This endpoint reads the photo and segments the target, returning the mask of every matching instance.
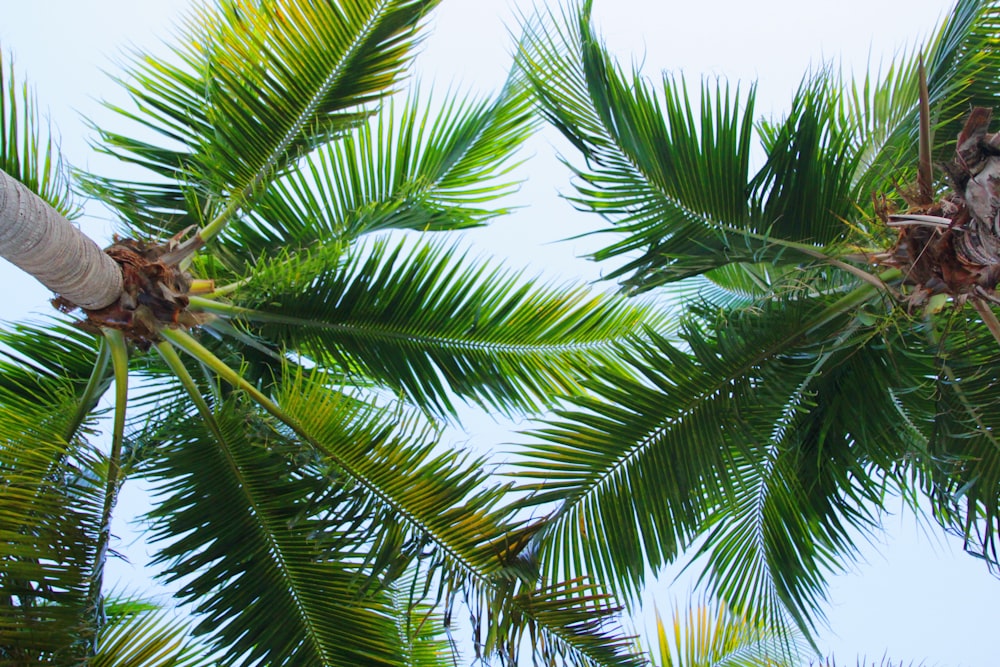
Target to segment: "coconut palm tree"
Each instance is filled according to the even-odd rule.
[[[5,664],[452,665],[442,634],[459,601],[471,609],[478,654],[513,663],[524,644],[541,658],[576,664],[629,665],[643,662],[614,623],[615,604],[590,580],[541,578],[530,538],[542,524],[523,515],[486,460],[448,446],[443,433],[465,403],[499,414],[531,414],[580,389],[591,367],[620,368],[617,346],[654,317],[649,308],[571,287],[554,287],[465,256],[457,246],[424,236],[484,224],[501,214],[518,148],[534,127],[529,98],[518,74],[492,99],[398,93],[433,0],[222,0],[187,17],[168,60],[137,54],[120,80],[132,102],[117,109],[122,127],[97,127],[97,147],[143,173],[132,181],[76,171],[74,183],[115,211],[121,231],[103,252],[73,228],[71,190],[31,98],[4,67],[0,167],[0,252],[52,288],[60,313],[44,324],[11,323],[0,331],[0,660]],[[138,478],[154,486],[147,536],[160,548],[155,560],[193,614],[198,643],[179,646],[176,628],[154,613],[111,602],[103,575],[112,547],[110,523],[122,485]]]
[[[1000,449],[997,444],[1000,353],[996,323],[998,238],[995,166],[1000,142],[987,128],[1000,90],[1000,3],[987,0],[960,0],[931,41],[874,75],[851,82],[827,67],[805,77],[783,119],[756,118],[753,89],[706,82],[695,92],[680,78],[667,75],[658,85],[615,64],[591,24],[589,0],[530,19],[521,65],[534,87],[541,111],[573,146],[565,160],[574,175],[573,205],[602,217],[610,243],[594,254],[627,294],[657,292],[676,301],[680,332],[654,331],[649,341],[628,354],[627,366],[598,370],[585,386],[591,391],[537,432],[543,442],[530,446],[521,475],[534,501],[559,504],[535,539],[546,575],[566,579],[589,571],[629,600],[640,594],[646,575],[687,554],[704,566],[702,580],[737,613],[795,625],[810,635],[821,620],[827,576],[851,560],[857,533],[876,529],[887,497],[898,493],[912,503],[926,497],[940,525],[963,536],[968,551],[996,567],[1000,505]]]

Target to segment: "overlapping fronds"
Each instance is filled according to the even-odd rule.
[[[368,556],[357,531],[363,530],[366,516],[353,517],[343,506],[351,507],[350,492],[337,487],[319,462],[296,454],[287,442],[249,409],[231,400],[218,406],[209,425],[199,416],[171,423],[169,432],[163,433],[158,457],[147,462],[159,502],[151,512],[155,537],[166,541],[155,560],[167,565],[165,573],[170,580],[181,580],[180,598],[190,601],[202,617],[195,631],[209,634],[222,654],[221,664],[398,664],[396,631],[386,596],[366,589],[365,562]]]
[[[546,287],[508,270],[490,268],[483,262],[468,262],[453,248],[437,245],[389,245],[381,241],[353,255],[351,262],[331,265],[324,252],[313,254],[313,260],[293,255],[258,268],[251,283],[234,294],[238,309],[197,302],[200,307],[244,318],[255,336],[323,364],[362,373],[439,415],[453,413],[453,396],[508,411],[529,410],[547,404],[556,396],[574,392],[593,366],[615,365],[613,345],[638,331],[642,322],[655,323],[651,309],[616,298],[590,294],[586,289]]]
[[[89,358],[93,366],[94,348],[78,338],[26,327],[2,333],[2,342],[17,353],[4,350],[0,365],[0,536],[4,548],[0,561],[0,658],[13,664],[65,664],[89,654],[98,629],[90,595],[96,558],[103,495],[101,459],[80,436],[83,417],[78,406],[83,397],[87,377],[83,368]],[[73,360],[63,375],[59,366],[60,356]],[[82,376],[74,377],[74,367]]]
[[[325,244],[350,241],[365,233],[393,229],[440,231],[480,225],[507,211],[501,207],[490,207],[492,202],[512,190],[514,184],[503,178],[514,167],[513,155],[534,127],[524,87],[512,79],[495,100],[476,101],[450,94],[439,104],[414,94],[399,108],[393,103],[385,104],[375,120],[355,128],[316,153],[298,169],[273,183],[261,197],[249,222],[233,225],[229,232],[246,259],[256,259],[277,247],[303,248],[320,241]]]
[[[93,667],[198,667],[209,664],[206,648],[193,642],[187,636],[187,624],[172,617],[170,613],[134,599],[116,599],[108,604],[107,614],[108,622],[101,633],[97,650],[87,664]]]
[[[983,325],[959,307],[935,322],[919,328],[907,359],[914,368],[925,372],[925,382],[914,384],[910,391],[900,392],[898,399],[907,409],[922,437],[922,479],[936,515],[942,523],[966,540],[966,550],[984,559],[993,570],[1000,568],[1000,442],[997,437],[997,415],[1000,354],[995,341]]]
[[[135,111],[119,109],[122,115],[159,135],[162,145],[99,128],[103,149],[123,159],[152,170],[155,178],[148,184],[91,177],[89,188],[118,210],[135,228],[154,236],[192,224],[208,223],[202,233],[212,237],[294,160],[367,118],[385,94],[392,91],[408,63],[423,16],[437,0],[353,0],[349,2],[225,1],[191,15],[179,36],[175,64],[136,55],[129,80],[121,81],[137,106]]]
[[[849,301],[790,300],[724,315],[699,313],[682,331],[681,347],[659,337],[628,355],[629,372],[597,371],[587,386],[597,397],[575,399],[576,409],[559,412],[559,418],[536,433],[543,442],[526,446],[527,457],[517,475],[533,493],[528,504],[557,505],[539,539],[546,574],[564,579],[589,572],[628,597],[641,591],[647,566],[656,570],[677,558],[697,535],[705,536],[700,552],[707,555],[705,578],[716,592],[738,610],[779,624],[788,611],[803,630],[811,634],[815,617],[822,617],[826,575],[852,553],[854,532],[872,526],[897,463],[916,434],[889,389],[920,379],[898,375],[897,360],[885,350],[878,327],[858,328]],[[867,410],[858,414],[855,401],[864,401]]]
[[[860,82],[844,86],[847,91],[839,123],[853,136],[854,150],[861,158],[856,178],[856,200],[866,207],[871,193],[891,194],[897,186],[910,184],[916,181],[919,124],[918,101],[919,88],[918,60],[922,56],[925,62],[933,138],[932,153],[934,163],[945,163],[953,157],[955,144],[969,110],[976,106],[993,107],[1000,91],[1000,41],[997,36],[1000,25],[1000,7],[988,0],[960,0],[925,49],[916,50],[888,66],[881,77],[869,74]]]
[[[607,276],[612,278],[634,273],[637,277],[648,271],[649,258],[635,259],[636,253],[655,249],[670,266],[675,278],[702,272],[720,263],[713,255],[729,254],[731,261],[748,260],[761,251],[762,243],[747,244],[744,239],[728,239],[728,231],[746,222],[750,212],[746,192],[749,175],[749,148],[753,133],[754,92],[750,90],[745,100],[725,86],[703,86],[696,112],[689,103],[686,83],[667,78],[658,92],[637,72],[630,77],[624,75],[600,45],[589,23],[589,3],[574,14],[539,18],[541,27],[529,27],[519,60],[541,103],[541,111],[581,153],[585,163],[574,167],[578,195],[572,199],[582,208],[606,215],[626,236],[593,255],[598,260],[627,255],[628,263]]]
[[[13,59],[6,60],[0,51],[0,169],[23,184],[67,218],[76,218],[80,212],[78,205],[73,201],[69,179],[63,165],[51,130],[47,123],[42,122],[35,96],[26,84],[19,84],[15,75]]]
[[[919,122],[917,57],[887,69],[885,81],[869,79],[853,90],[825,68],[803,82],[785,119],[752,125],[753,91],[744,104],[719,83],[714,93],[705,85],[699,99],[690,99],[684,82],[667,77],[658,93],[638,72],[627,78],[603,48],[590,25],[590,5],[586,2],[561,19],[549,18],[542,31],[530,28],[521,62],[538,93],[543,114],[578,148],[585,163],[569,160],[578,179],[576,202],[583,208],[604,214],[624,237],[593,255],[602,261],[624,255],[628,262],[607,275],[622,278],[627,289],[640,291],[726,266],[762,262],[795,264],[844,253],[835,246],[874,232],[864,218],[873,218],[872,193],[894,196],[896,188],[915,181]],[[990,106],[995,97],[999,59],[995,33],[1000,11],[993,2],[962,1],[927,49],[931,112],[936,130],[932,153],[937,160],[947,158],[970,105]],[[759,140],[766,153],[765,163],[755,175],[748,173],[751,141]]]
[[[426,585],[420,581],[420,572],[415,568],[397,582],[390,593],[390,598],[395,615],[397,630],[400,640],[400,662],[407,667],[451,667],[456,664],[460,664],[457,648],[447,638],[448,629],[443,612],[431,605],[418,600]]]

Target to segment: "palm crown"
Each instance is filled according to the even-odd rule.
[[[854,552],[853,529],[875,529],[886,496],[896,490],[915,503],[922,491],[942,525],[965,536],[967,549],[995,564],[1000,483],[996,443],[998,340],[990,332],[996,283],[993,221],[964,213],[977,166],[988,161],[990,135],[967,124],[970,109],[995,105],[1000,73],[996,2],[961,0],[929,44],[887,69],[884,78],[849,82],[826,69],[804,79],[784,119],[755,119],[754,92],[706,82],[694,94],[683,80],[666,75],[659,85],[621,69],[603,47],[590,21],[590,1],[537,17],[522,49],[523,65],[545,116],[573,145],[566,162],[575,177],[574,205],[602,216],[614,241],[594,254],[596,260],[617,262],[611,274],[628,294],[662,291],[683,303],[679,333],[657,332],[627,356],[627,369],[598,370],[585,385],[591,391],[542,429],[522,464],[536,501],[562,501],[542,538],[544,571],[560,578],[591,571],[627,598],[638,595],[648,567],[657,570],[693,546],[705,567],[702,578],[736,609],[812,633],[822,615],[826,576]],[[943,262],[926,266],[924,281],[913,268],[922,248],[947,248],[976,234],[986,252],[960,259],[975,278],[950,283]],[[976,157],[970,166],[956,159],[956,137]],[[752,167],[751,150],[757,142],[764,150],[762,166]]]
[[[606,624],[614,606],[591,582],[539,580],[530,542],[539,525],[524,518],[480,458],[442,446],[442,427],[456,420],[458,400],[510,415],[535,411],[580,388],[590,366],[617,366],[616,346],[651,316],[649,309],[577,288],[557,288],[464,256],[453,244],[372,234],[392,230],[439,232],[483,224],[505,211],[496,201],[513,187],[507,176],[518,148],[534,127],[526,88],[516,73],[493,99],[400,97],[401,81],[434,0],[263,2],[229,0],[189,16],[169,61],[136,56],[124,84],[133,104],[118,109],[127,130],[98,129],[98,148],[146,171],[135,181],[78,173],[83,189],[113,208],[124,226],[107,252],[122,269],[118,299],[83,311],[82,331],[59,320],[43,327],[16,326],[4,332],[0,466],[3,543],[0,654],[14,663],[191,664],[201,660],[192,646],[171,652],[178,630],[135,602],[107,602],[103,573],[110,546],[109,523],[120,487],[129,477],[153,480],[155,505],[149,516],[163,578],[179,582],[179,598],[192,604],[213,653],[212,664],[440,664],[450,656],[439,640],[443,620],[433,603],[463,598],[480,620],[477,646],[512,662],[527,632],[543,655],[562,655],[575,664],[635,664],[628,640]],[[5,69],[3,169],[66,216],[73,210],[51,147],[39,142],[37,115]],[[99,399],[110,387],[114,396],[110,446],[95,445]],[[55,303],[71,313],[80,302],[62,296]]]
[[[0,496],[2,534],[0,656],[14,664],[449,664],[448,645],[439,640],[458,598],[472,609],[478,651],[514,663],[525,640],[544,658],[575,664],[641,664],[645,659],[613,623],[616,600],[639,595],[648,565],[658,569],[694,545],[722,605],[711,639],[705,616],[688,635],[675,625],[677,657],[661,646],[661,661],[694,664],[759,647],[758,663],[771,664],[795,643],[794,625],[809,636],[821,616],[826,574],[852,553],[851,530],[875,526],[887,493],[927,494],[941,523],[964,534],[970,549],[995,563],[998,473],[994,417],[997,341],[991,333],[990,284],[963,292],[919,279],[912,249],[977,226],[953,212],[970,198],[962,168],[990,162],[991,135],[966,121],[970,107],[989,107],[998,83],[995,2],[962,0],[928,46],[889,69],[885,78],[853,84],[824,71],[804,81],[783,120],[755,120],[754,91],[704,85],[694,100],[682,80],[666,77],[660,89],[616,66],[591,27],[589,1],[528,22],[511,79],[493,99],[401,94],[403,76],[433,0],[294,2],[227,0],[190,16],[168,61],[137,55],[122,82],[133,103],[118,109],[126,130],[97,127],[99,148],[145,171],[134,181],[78,172],[78,184],[115,210],[123,232],[108,250],[122,278],[111,302],[83,310],[82,324],[14,325],[1,333]],[[635,298],[594,297],[581,288],[555,288],[496,267],[422,235],[481,225],[502,214],[517,150],[535,127],[535,109],[564,134],[583,159],[566,159],[578,183],[572,202],[609,220],[618,239],[597,253],[629,296],[657,290],[680,299],[678,328]],[[111,543],[109,523],[121,485],[134,477],[153,481],[156,503],[148,518],[163,575],[194,610],[212,656],[178,639],[181,630],[136,600],[107,600],[103,573]],[[33,107],[4,69],[2,169],[67,217],[77,211]],[[498,482],[485,459],[444,446],[442,429],[457,420],[461,402],[509,415],[557,409],[524,449],[512,481]],[[110,445],[100,446],[98,398],[113,391]],[[957,136],[960,162],[935,182],[927,165],[953,162]],[[56,305],[75,313],[80,302],[61,294]],[[764,147],[764,165],[752,167],[753,142]]]

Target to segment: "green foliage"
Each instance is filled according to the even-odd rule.
[[[70,219],[77,217],[80,213],[79,207],[73,202],[70,183],[57,150],[57,145],[48,125],[43,126],[34,95],[25,84],[18,85],[12,57],[6,62],[0,52],[0,169],[21,182],[64,216]]]
[[[129,237],[171,236],[193,225],[204,248],[182,264],[204,288],[190,298],[191,331],[168,323],[124,358],[123,332],[86,333],[57,322],[0,331],[0,658],[15,663],[117,665],[452,665],[451,618],[458,603],[471,612],[476,658],[515,665],[527,651],[544,664],[640,666],[648,661],[618,622],[621,604],[638,600],[648,575],[682,558],[704,568],[702,579],[725,603],[675,626],[676,654],[660,651],[663,664],[773,664],[821,623],[827,576],[851,558],[857,533],[877,529],[887,493],[931,497],[937,518],[994,565],[1000,509],[995,340],[961,305],[915,314],[894,300],[900,276],[873,272],[856,259],[885,241],[869,193],[893,194],[915,173],[917,57],[926,60],[937,158],[947,157],[967,106],[994,100],[999,76],[996,2],[962,0],[927,48],[855,86],[824,69],[804,79],[783,119],[756,120],[754,88],[688,83],[672,76],[653,86],[637,70],[626,74],[599,42],[586,1],[532,22],[519,45],[516,67],[496,97],[396,96],[434,0],[222,0],[189,16],[168,60],[136,55],[120,80],[131,100],[120,128],[98,128],[98,148],[147,173],[134,181],[80,173],[84,188],[114,209]],[[563,133],[580,156],[564,160],[576,179],[575,205],[609,220],[614,239],[596,254],[628,295],[657,289],[684,298],[674,322],[644,303],[531,279],[417,234],[481,226],[504,214],[519,150],[537,126],[535,110]],[[199,643],[157,610],[105,601],[103,580],[114,501],[125,478],[151,481],[156,502],[148,518],[163,576],[195,616]],[[4,69],[0,166],[68,214],[68,190],[30,98]],[[513,479],[497,477],[494,460],[454,447],[442,433],[458,419],[461,402],[517,419],[554,409],[516,452]],[[111,445],[94,446],[98,402],[116,379]]]
[[[915,180],[918,142],[918,58],[926,61],[935,160],[949,159],[970,106],[993,106],[1000,65],[996,26],[1000,13],[996,2],[961,0],[928,45],[889,67],[884,77],[853,84],[826,67],[805,78],[784,117],[754,121],[753,89],[743,98],[721,82],[692,95],[683,79],[667,76],[655,87],[637,71],[627,76],[607,52],[591,24],[589,0],[532,20],[518,60],[537,96],[540,111],[576,150],[564,160],[575,178],[572,202],[607,219],[613,240],[593,258],[623,262],[605,274],[630,294],[654,289],[685,299],[674,307],[683,322],[675,339],[659,335],[624,352],[624,368],[594,370],[583,394],[535,433],[517,472],[529,506],[555,506],[537,540],[545,573],[565,578],[591,572],[631,600],[641,593],[646,575],[687,554],[704,567],[702,580],[738,614],[760,618],[778,628],[789,621],[811,638],[821,620],[828,574],[849,562],[857,535],[877,528],[886,495],[899,492],[911,503],[923,490],[942,524],[965,537],[968,548],[996,566],[998,488],[995,430],[996,342],[962,301],[940,311],[912,312],[899,299],[901,275],[864,264],[866,257],[893,244],[876,213],[872,192],[898,207],[898,190]],[[765,158],[755,173],[750,170],[750,153],[759,145]]]
[[[0,455],[10,500],[9,550],[0,555],[6,592],[19,588],[3,650],[62,664],[435,665],[450,664],[445,620],[461,599],[475,615],[480,657],[514,664],[526,646],[542,658],[573,665],[641,665],[632,643],[616,624],[618,606],[596,583],[542,581],[529,541],[538,527],[510,503],[511,483],[497,483],[492,462],[450,447],[439,435],[462,401],[511,416],[526,416],[579,391],[592,366],[617,367],[616,348],[654,318],[650,309],[575,287],[555,287],[464,256],[450,244],[365,237],[392,231],[439,232],[482,225],[509,211],[500,199],[516,187],[509,176],[520,148],[537,126],[527,87],[516,72],[493,99],[411,94],[402,103],[394,100],[434,0],[343,0],[339,2],[221,0],[188,16],[166,60],[136,54],[120,80],[132,103],[118,109],[122,128],[97,128],[99,149],[146,173],[132,181],[79,172],[83,187],[114,209],[128,238],[164,237],[194,225],[205,248],[181,264],[202,286],[185,314],[200,324],[189,333],[165,322],[159,334],[121,354],[126,333],[106,329],[99,351],[89,334],[57,328],[24,330],[6,340],[13,356],[0,390],[34,405],[22,424],[13,407]],[[195,616],[202,645],[188,645],[181,628],[150,611],[115,612],[102,596],[110,519],[122,481],[138,477],[153,483],[155,504],[148,518],[162,576]],[[89,447],[81,438],[113,376],[117,385],[110,447]],[[4,159],[16,178],[32,177],[13,157],[39,152],[36,123],[16,147],[5,132]],[[42,541],[67,556],[30,558]],[[50,579],[60,592],[35,605]],[[50,635],[31,634],[45,616]],[[33,517],[47,517],[32,534]]]

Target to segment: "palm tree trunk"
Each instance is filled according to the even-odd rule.
[[[20,182],[0,169],[0,255],[31,275],[55,293],[71,303],[88,310],[100,309],[117,301],[122,291],[123,280],[120,266],[68,220]]]

